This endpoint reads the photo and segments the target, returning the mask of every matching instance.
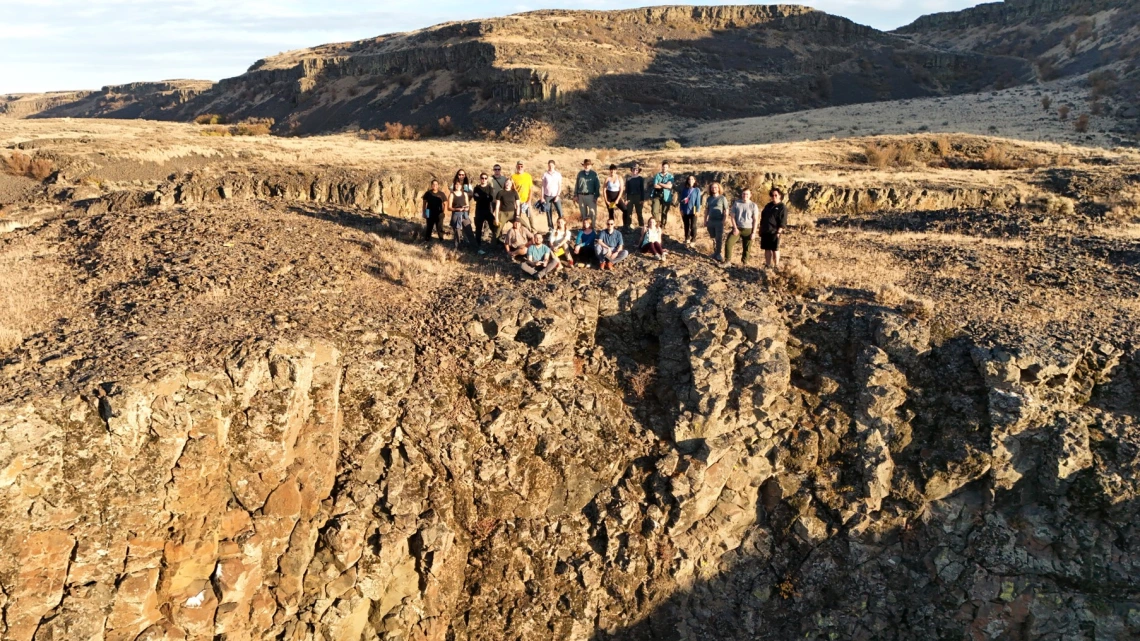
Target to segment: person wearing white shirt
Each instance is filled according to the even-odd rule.
[[[548,163],[548,170],[542,177],[542,197],[548,223],[548,230],[554,230],[553,212],[557,208],[558,220],[563,219],[563,215],[561,199],[561,193],[563,185],[563,177],[556,169],[556,163],[552,159]]]

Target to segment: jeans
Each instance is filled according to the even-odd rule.
[[[444,226],[442,220],[442,214],[432,212],[426,220],[426,224],[424,237],[425,241],[430,241],[433,228],[437,228],[440,240],[444,240]]]
[[[597,210],[597,200],[596,196],[588,194],[578,194],[578,203],[581,217],[583,221],[589,219],[596,224]]]
[[[652,214],[657,219],[663,234],[665,233],[669,212],[673,205],[673,202],[664,202],[659,196],[658,198],[654,198],[652,206]]]
[[[684,241],[696,241],[696,217],[695,213],[686,214],[682,213],[682,220],[684,228]]]
[[[604,248],[599,244],[595,244],[595,248],[599,261],[606,261],[612,264],[616,264],[628,257],[629,253],[622,247],[611,249]]]
[[[458,250],[461,248],[463,238],[466,237],[469,246],[473,246],[476,244],[474,231],[472,225],[466,225],[459,228],[455,228],[454,231],[455,249]]]
[[[707,227],[708,233],[713,240],[715,249],[713,255],[716,260],[723,260],[724,236],[724,222],[708,222]]]
[[[548,225],[548,230],[554,228],[554,221],[553,217],[554,209],[557,208],[558,219],[563,219],[563,213],[561,198],[556,199],[547,197],[544,197],[545,208]]]
[[[743,229],[739,229],[739,234],[728,236],[725,243],[725,263],[730,262],[737,238],[739,237],[743,247],[742,264],[747,264],[749,258],[752,239],[753,229]]]

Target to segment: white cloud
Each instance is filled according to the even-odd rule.
[[[131,81],[183,77],[217,79],[242,73],[254,61],[279,52],[321,44],[366,38],[392,32],[420,28],[441,22],[546,8],[567,7],[611,9],[666,3],[643,0],[528,0],[524,5],[515,0],[472,3],[468,0],[439,0],[418,5],[347,0],[333,4],[307,0],[181,0],[176,2],[147,0],[0,0],[0,58],[6,64],[0,79],[0,93],[97,87]],[[803,0],[806,4],[881,28],[893,28],[909,22],[923,13],[959,9],[979,2],[967,0]]]

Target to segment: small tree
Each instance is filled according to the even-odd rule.
[[[1067,105],[1063,105],[1058,108],[1058,113],[1060,120],[1065,121],[1067,120],[1071,111],[1071,107]]]
[[[1052,103],[1052,98],[1049,96],[1042,96],[1041,102],[1043,109],[1047,112],[1049,111]]]
[[[1079,133],[1086,133],[1089,128],[1090,118],[1089,114],[1081,114],[1074,123],[1074,129]]]

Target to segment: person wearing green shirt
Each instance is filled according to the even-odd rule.
[[[654,195],[653,199],[652,212],[653,217],[658,219],[664,236],[667,226],[668,214],[676,199],[674,189],[674,176],[670,172],[670,166],[667,161],[662,163],[660,172],[654,177],[653,184]]]
[[[575,182],[574,201],[579,205],[580,215],[583,221],[588,220],[595,222],[597,213],[597,200],[600,196],[601,184],[598,174],[594,171],[592,160],[586,159],[583,163],[583,168],[578,174]]]

